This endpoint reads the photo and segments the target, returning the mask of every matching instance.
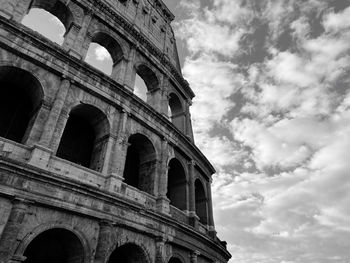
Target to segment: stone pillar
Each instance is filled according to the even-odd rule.
[[[29,123],[23,140],[26,144],[32,146],[36,144],[40,141],[41,134],[43,133],[43,125],[44,127],[43,119],[44,121],[47,119],[52,106],[47,101],[43,100],[40,106],[39,104],[36,110],[38,110],[37,111],[32,118]]]
[[[161,87],[162,92],[161,96],[160,107],[160,113],[164,115],[167,118],[172,117],[168,115],[169,102],[169,97],[170,83],[170,78],[164,75]]]
[[[190,225],[198,229],[198,226],[199,218],[196,214],[195,192],[195,164],[196,164],[194,160],[193,160],[188,163],[189,177],[189,217]]]
[[[101,221],[99,224],[100,228],[99,229],[99,234],[98,241],[95,254],[95,258],[94,262],[97,263],[104,263],[107,261],[110,248],[112,244],[113,234],[113,227],[112,222],[106,221]]]
[[[207,196],[208,204],[208,217],[209,235],[213,238],[217,237],[216,236],[216,233],[214,223],[213,211],[212,198],[211,188],[212,178],[210,178],[210,180],[207,184],[207,188],[208,198]]]
[[[155,263],[165,263],[165,258],[166,260],[165,254],[166,256],[165,250],[165,246],[166,238],[164,237],[157,237],[156,240],[156,254]]]
[[[13,203],[9,217],[0,238],[0,262],[9,262],[13,255],[16,245],[17,237],[21,229],[25,216],[27,212],[29,202],[23,199],[15,198],[13,201]]]
[[[168,118],[168,107],[169,103],[168,92],[169,79],[166,77],[162,76],[160,83],[158,88],[148,91],[147,96],[147,103],[152,106],[155,110],[162,114],[167,118]]]
[[[65,107],[63,107],[61,111],[61,113],[59,117],[56,125],[55,130],[52,137],[50,145],[50,149],[52,150],[53,154],[57,154],[56,153],[58,149],[59,145],[61,139],[67,122],[69,117],[69,113]]]
[[[89,26],[92,19],[93,14],[91,10],[88,10],[85,14],[82,24],[79,31],[74,39],[75,40],[70,43],[67,38],[67,43],[66,40],[63,46],[67,49],[69,54],[79,59],[85,57],[86,53],[83,52],[83,47]],[[89,44],[91,41],[90,39]]]
[[[90,32],[87,32],[83,40],[82,46],[81,46],[80,50],[79,54],[80,53],[83,60],[86,58],[88,50],[92,41],[92,36],[88,33]]]
[[[13,15],[13,20],[14,20],[19,23],[21,23],[25,15],[29,12],[32,2],[32,0],[22,0],[20,1],[16,0],[12,2],[17,2],[17,3],[14,10]]]
[[[157,207],[158,211],[163,212],[161,213],[169,214],[170,210],[169,206],[170,202],[166,195],[167,194],[168,178],[168,142],[165,138],[162,140],[161,149],[161,154],[162,152],[160,163],[159,161],[158,174],[158,188],[157,190],[158,194],[157,203]]]
[[[127,62],[124,79],[123,84],[128,90],[133,91],[134,89],[135,81],[136,73],[135,75],[134,64],[136,56],[136,46],[134,46],[130,48],[129,54],[127,60],[126,60]]]
[[[127,59],[123,56],[118,59],[118,60],[113,62],[113,67],[111,75],[111,78],[122,85],[123,85],[124,81],[124,77],[126,73],[128,63],[128,59]]]
[[[8,19],[13,19],[18,22],[20,22],[27,11],[29,7],[31,1],[29,0],[21,0],[23,1],[15,0],[0,0],[0,15]]]
[[[39,144],[45,147],[49,148],[51,143],[52,138],[60,115],[64,105],[71,84],[68,79],[63,78],[61,82],[60,86],[58,90],[50,112],[47,120],[44,127],[43,132],[40,139]]]
[[[79,54],[75,52],[74,51],[74,44],[76,40],[81,29],[81,26],[74,23],[71,23],[70,27],[67,30],[64,36],[64,41],[62,45],[63,48],[69,52],[69,54],[70,54],[80,59],[81,58]],[[73,49],[73,53],[72,51]]]
[[[156,111],[161,113],[161,109],[162,95],[162,91],[159,87],[148,91],[147,94],[147,103],[153,107]]]
[[[44,103],[37,116],[28,138],[27,144],[34,144],[30,159],[29,159],[28,163],[35,166],[42,168],[46,168],[53,151],[50,147],[50,143],[53,137],[58,120],[65,102],[66,97],[68,93],[70,86],[70,81],[64,78],[63,78],[61,82],[54,101],[51,107],[50,111],[43,116],[42,109],[45,109]],[[35,138],[36,131],[43,129],[39,140]],[[47,119],[44,125],[40,124],[42,119]],[[48,111],[48,109],[45,110]]]
[[[190,107],[192,105],[192,101],[190,100],[188,100],[186,105],[187,105],[186,109],[185,110],[185,133],[188,138],[192,141],[194,141],[193,131],[192,126],[191,120]]]
[[[104,158],[103,166],[102,169],[102,173],[104,174],[108,174],[110,167],[110,163],[112,155],[113,148],[115,144],[116,139],[114,135],[111,134],[108,139],[105,153]]]
[[[193,251],[190,256],[190,263],[197,263],[198,261],[198,257],[200,254],[200,252],[198,251]]]
[[[113,163],[113,159],[115,155],[114,152],[115,145],[117,140],[117,135],[119,123],[119,114],[117,109],[112,109],[109,114],[110,118],[110,131],[109,137],[106,143],[104,157],[102,169],[102,173],[106,175],[109,175],[111,171]]]
[[[126,157],[128,144],[127,139],[125,135],[126,126],[128,114],[124,109],[121,111],[118,128],[117,135],[116,139],[114,140],[114,144],[111,151],[110,169],[110,173],[107,178],[106,183],[106,190],[113,192],[119,190],[124,179],[123,177],[123,173]]]

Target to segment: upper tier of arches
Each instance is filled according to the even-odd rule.
[[[25,14],[34,9],[38,10],[42,10],[51,14],[64,28],[64,38],[61,44],[63,49],[67,50],[70,54],[77,57],[108,75],[114,80],[123,85],[127,89],[133,92],[148,104],[166,117],[182,132],[186,135],[192,138],[192,131],[188,111],[192,94],[188,95],[183,90],[177,91],[178,85],[171,81],[163,67],[158,67],[159,63],[152,61],[138,44],[133,44],[113,28],[108,25],[103,23],[99,18],[84,10],[72,1],[66,3],[60,0],[42,1],[44,0],[34,0],[31,5],[26,6],[23,3],[21,9],[26,9],[21,20],[23,22],[26,18]],[[51,24],[40,20],[40,24],[45,26],[40,32],[49,39],[52,39],[53,32],[58,29],[46,27]],[[26,26],[32,26],[29,22]]]

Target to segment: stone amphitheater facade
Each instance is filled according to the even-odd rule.
[[[226,263],[230,257],[225,243],[217,238],[214,226],[211,196],[211,176],[216,171],[194,143],[189,110],[194,94],[181,73],[174,34],[171,25],[174,16],[161,0],[0,0],[0,262],[55,263],[119,262],[134,263]],[[62,21],[66,31],[62,45],[57,44],[22,24],[22,20],[32,8],[44,9]],[[108,76],[84,61],[91,42],[107,48],[113,61],[112,73]],[[136,75],[140,75],[147,87],[147,100],[143,101],[133,93]]]

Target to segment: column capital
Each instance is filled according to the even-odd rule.
[[[21,197],[17,196],[14,196],[11,201],[13,205],[25,204],[26,205],[33,204],[34,202],[35,201],[31,200]]]
[[[192,251],[190,255],[190,259],[191,263],[197,263],[197,258],[200,254],[201,253],[197,250],[193,251]]]
[[[98,222],[100,227],[111,227],[113,226],[113,222],[109,220],[105,219],[102,219]]]
[[[196,164],[196,161],[194,160],[190,160],[189,162],[188,160],[188,165],[193,166],[197,165]]]
[[[161,236],[157,236],[155,239],[156,243],[165,243],[169,240],[168,239],[166,236],[162,235]]]

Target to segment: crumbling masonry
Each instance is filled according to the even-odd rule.
[[[230,257],[223,242],[218,239],[214,227],[210,184],[214,169],[194,144],[189,110],[194,94],[181,74],[176,45],[171,25],[174,17],[161,0],[0,0],[0,262],[53,263],[123,262],[130,263],[226,263]],[[63,44],[59,45],[23,25],[23,17],[33,8],[43,9],[55,16],[62,22],[66,31]],[[90,43],[97,43],[107,49],[113,61],[112,74],[108,76],[84,62]],[[133,94],[136,73],[147,85],[147,102]]]

